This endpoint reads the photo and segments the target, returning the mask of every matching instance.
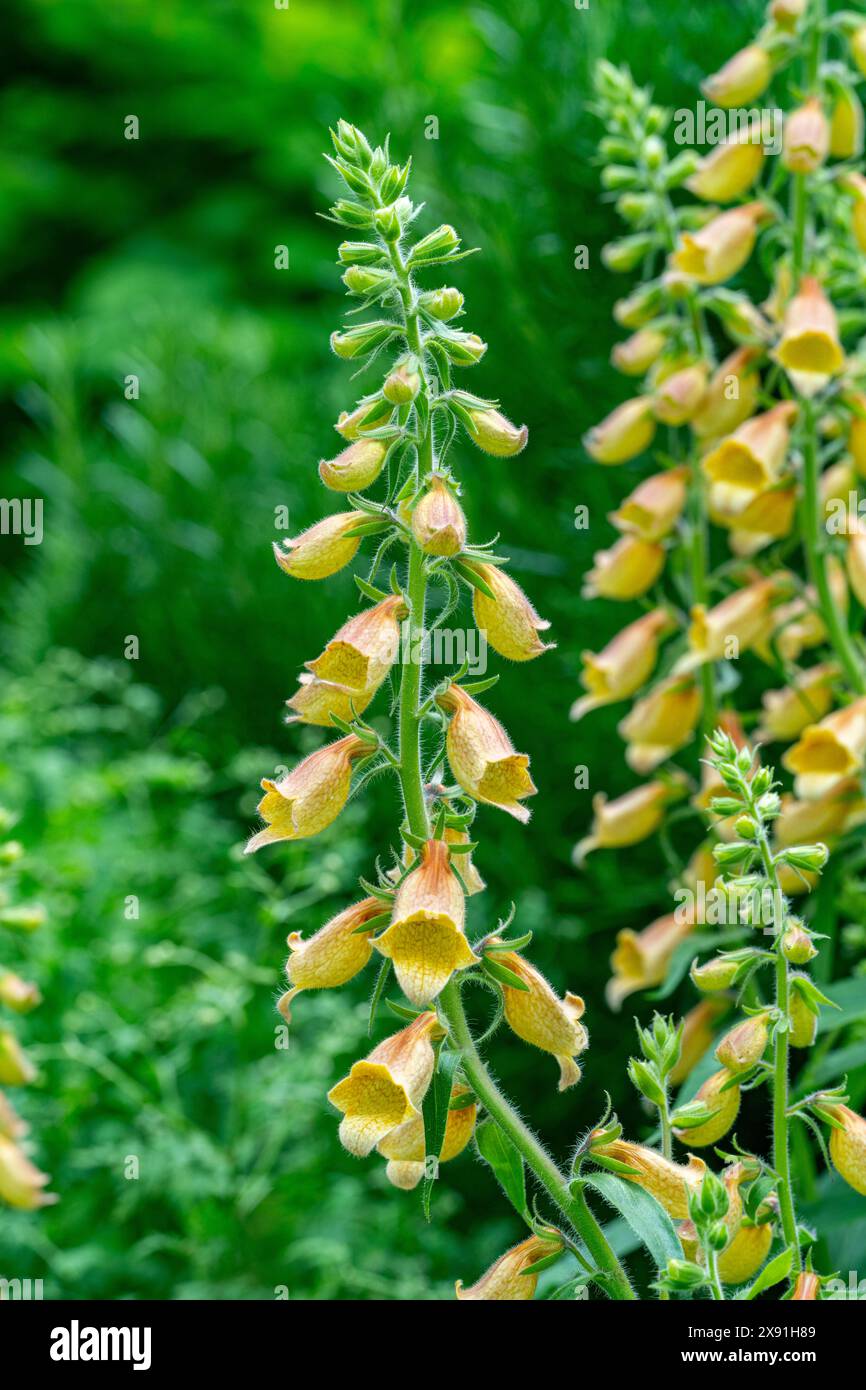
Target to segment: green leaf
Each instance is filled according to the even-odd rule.
[[[619,1212],[647,1249],[659,1270],[665,1270],[669,1259],[683,1259],[683,1251],[671,1219],[655,1198],[641,1187],[607,1172],[593,1174],[585,1179],[586,1184],[592,1187]]]
[[[526,1200],[525,1175],[523,1159],[510,1139],[493,1118],[488,1118],[477,1127],[475,1138],[477,1149],[483,1159],[489,1164],[506,1195],[520,1215],[529,1223],[530,1218]]]
[[[752,1300],[765,1290],[787,1278],[791,1270],[794,1253],[792,1247],[788,1247],[766,1265],[757,1278],[741,1296],[747,1300]]]
[[[478,589],[487,597],[492,600],[496,598],[486,581],[468,564],[455,559],[452,563],[459,576],[471,587]]]
[[[356,585],[363,595],[376,602],[382,601],[388,597],[387,593],[379,589],[362,578],[358,575],[354,576]]]
[[[848,1024],[866,1019],[866,975],[833,983],[830,987],[832,992],[831,1002],[836,1005],[836,1011],[819,1017],[817,1029],[819,1035],[825,1032],[834,1031]]]
[[[488,975],[499,983],[510,988],[528,992],[530,987],[515,973],[507,967],[498,962],[494,957],[485,955],[483,959],[483,969]]]
[[[372,1036],[377,1011],[390,972],[391,964],[390,959],[384,959],[380,967],[371,998],[368,1023],[368,1036]]]

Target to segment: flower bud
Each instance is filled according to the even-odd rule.
[[[377,1145],[377,1152],[387,1159],[386,1176],[393,1185],[404,1190],[413,1190],[425,1175],[425,1160],[432,1159],[440,1163],[452,1160],[464,1150],[472,1138],[477,1118],[477,1105],[472,1103],[449,1108],[441,1151],[438,1155],[426,1155],[423,1117],[418,1116],[393,1130]],[[452,1089],[451,1103],[469,1094],[466,1086],[457,1083]]]
[[[339,571],[352,561],[360,544],[361,537],[347,534],[367,519],[363,512],[349,511],[324,518],[293,539],[286,538],[279,544],[273,543],[274,556],[279,567],[286,573],[296,578],[307,580],[323,579]]]
[[[13,1086],[30,1084],[36,1078],[36,1070],[20,1046],[15,1036],[9,1029],[0,1028],[0,1085]]]
[[[353,761],[371,754],[371,743],[350,735],[326,745],[306,758],[278,782],[264,777],[261,784],[265,794],[257,808],[267,827],[252,836],[245,847],[245,853],[253,853],[265,844],[311,837],[327,827],[339,814],[348,798]]]
[[[841,779],[861,771],[866,755],[866,697],[862,697],[849,705],[828,715],[818,723],[807,726],[801,738],[787,751],[782,760],[784,767],[795,775],[794,790],[798,797],[812,799],[822,795]]]
[[[843,369],[846,361],[840,343],[836,313],[815,277],[805,276],[798,292],[791,300],[785,314],[783,333],[775,356],[785,368],[799,392],[809,397],[823,389],[831,378]]]
[[[802,1271],[797,1277],[794,1290],[791,1296],[791,1301],[819,1301],[820,1281],[819,1276],[809,1271]]]
[[[385,441],[378,439],[359,439],[350,444],[333,459],[320,461],[318,470],[320,478],[327,488],[340,492],[361,492],[372,486],[381,473],[387,455],[388,447]]]
[[[366,296],[383,290],[393,282],[393,275],[389,270],[374,266],[367,266],[355,264],[348,267],[341,278],[349,291],[357,296]]]
[[[387,258],[386,254],[378,243],[370,242],[353,242],[347,241],[340,244],[338,248],[338,256],[341,263],[348,264],[383,266],[387,264]]]
[[[26,1013],[36,1007],[41,1001],[41,995],[36,985],[27,982],[13,972],[0,970],[0,1002],[16,1013]]]
[[[362,400],[351,413],[342,411],[334,427],[343,438],[351,442],[362,437],[366,433],[390,423],[393,413],[393,406],[378,393]]]
[[[530,811],[519,803],[536,792],[529,771],[529,757],[516,752],[503,726],[462,688],[453,683],[436,699],[439,706],[451,714],[446,737],[446,748],[449,765],[456,780],[464,791],[475,800],[502,808],[524,824],[530,819]]]
[[[541,1259],[556,1253],[561,1247],[558,1243],[533,1235],[512,1248],[497,1260],[475,1284],[466,1289],[458,1279],[455,1289],[457,1299],[463,1301],[528,1301],[533,1299],[537,1285],[537,1275],[523,1273]]]
[[[694,680],[673,676],[662,682],[635,704],[630,712],[618,725],[618,734],[627,742],[626,761],[631,769],[641,775],[647,775],[691,740],[701,712],[703,698]]]
[[[866,1196],[866,1121],[846,1105],[833,1103],[824,1105],[823,1109],[829,1112],[841,1127],[831,1129],[829,1145],[830,1157],[837,1171],[847,1184],[860,1194]]]
[[[704,364],[698,363],[682,369],[667,377],[657,390],[653,398],[653,409],[657,420],[673,427],[681,426],[691,419],[700,409],[707,387],[707,370]]]
[[[478,963],[478,958],[471,949],[464,934],[465,904],[462,885],[450,866],[450,851],[444,840],[429,840],[421,851],[420,862],[401,883],[395,898],[390,923],[385,932],[374,940],[375,949],[392,961],[399,985],[409,1002],[421,1008],[433,1001],[455,971]]]
[[[299,932],[292,932],[286,940],[291,953],[286,964],[286,976],[292,988],[281,997],[277,1006],[286,1021],[290,1022],[292,1001],[302,991],[337,987],[349,981],[363,969],[372,954],[371,935],[376,926],[371,926],[369,932],[360,929],[385,911],[383,901],[371,896],[351,906],[335,916],[305,941]]]
[[[689,1214],[688,1197],[700,1191],[706,1168],[704,1161],[691,1154],[686,1165],[679,1165],[665,1158],[656,1150],[620,1139],[591,1151],[591,1156],[610,1159],[636,1171],[619,1174],[627,1181],[634,1182],[652,1195],[675,1221],[686,1219]]]
[[[731,1079],[731,1074],[725,1069],[709,1077],[699,1089],[694,1098],[694,1102],[701,1104],[712,1112],[709,1118],[699,1125],[692,1127],[675,1128],[674,1132],[679,1140],[691,1148],[713,1145],[729,1131],[735,1122],[740,1106],[740,1087],[735,1084],[723,1089]]]
[[[739,206],[714,218],[694,234],[684,230],[677,249],[671,257],[671,266],[705,285],[717,284],[731,278],[747,263],[753,251],[759,224],[769,219],[771,214],[764,203],[755,202]]]
[[[644,615],[618,633],[599,655],[585,650],[582,654],[583,666],[581,681],[588,693],[575,702],[570,711],[570,718],[577,721],[594,708],[628,698],[646,682],[655,666],[658,655],[658,639],[672,629],[672,619],[665,609],[659,608]],[[633,505],[628,513],[631,518],[638,514],[637,496],[641,488],[621,508],[620,517]]]
[[[785,123],[782,162],[791,173],[806,174],[815,172],[825,161],[829,152],[830,138],[830,126],[818,98],[814,97],[789,115]]]
[[[588,1047],[588,1035],[581,1021],[585,1008],[583,999],[568,991],[561,1001],[539,971],[516,952],[496,951],[495,960],[518,978],[525,985],[523,989],[501,982],[506,1020],[512,1031],[524,1041],[554,1056],[560,1068],[559,1092],[563,1091],[580,1081],[581,1071],[573,1059]],[[490,938],[490,945],[497,944],[498,938]]]
[[[866,77],[866,22],[855,29],[851,34],[849,40],[849,45],[852,59],[862,75]]]
[[[748,126],[744,132],[717,146],[700,160],[697,170],[686,182],[685,187],[695,196],[712,203],[726,203],[733,202],[747,192],[759,177],[763,167],[764,153],[759,131]]]
[[[640,597],[654,585],[664,569],[665,551],[661,545],[650,543],[634,535],[626,535],[605,551],[598,551],[593,555],[593,568],[584,575],[583,595],[587,598],[602,597],[623,601]]]
[[[653,247],[653,236],[647,232],[641,232],[607,243],[602,247],[601,256],[603,265],[613,273],[628,273],[636,268]]]
[[[642,841],[654,832],[663,821],[667,806],[683,793],[681,785],[658,781],[643,784],[613,801],[609,801],[605,793],[599,792],[593,799],[594,820],[590,836],[577,844],[572,859],[579,867],[586,854],[597,848],[622,848]]]
[[[769,10],[770,15],[776,25],[785,30],[794,30],[799,19],[806,13],[808,0],[772,0]]]
[[[733,1074],[738,1075],[749,1070],[759,1062],[765,1053],[769,1039],[768,1021],[770,1016],[766,1013],[761,1013],[747,1018],[734,1026],[722,1039],[715,1050],[715,1055],[720,1064]]]
[[[394,405],[401,405],[411,403],[418,394],[421,386],[421,378],[413,359],[412,361],[405,361],[396,366],[387,377],[382,389],[385,399]]]
[[[611,353],[611,362],[622,373],[629,376],[641,376],[651,367],[664,349],[667,341],[665,334],[659,330],[648,327],[640,329],[623,342],[616,344]]]
[[[386,344],[396,332],[397,324],[383,320],[356,325],[341,332],[335,330],[330,339],[331,347],[335,354],[345,360],[353,360],[371,353]]]
[[[657,919],[639,933],[626,928],[617,932],[616,947],[611,957],[611,967],[614,972],[606,987],[605,996],[609,1007],[617,1012],[627,997],[636,992],[662,983],[674,952],[680,944],[694,929],[694,919],[671,913]]]
[[[773,66],[769,54],[755,43],[737,52],[718,72],[706,79],[701,88],[704,95],[709,102],[725,108],[747,106],[763,94],[772,79]]]
[[[410,268],[431,264],[444,260],[459,249],[461,239],[453,227],[447,224],[443,224],[419,240],[412,248],[409,259]]]
[[[632,329],[641,328],[654,318],[662,305],[663,293],[661,285],[656,283],[638,286],[627,299],[617,300],[613,310],[613,318],[620,326]]]
[[[864,132],[864,117],[863,108],[855,91],[847,86],[838,91],[831,115],[829,147],[830,153],[834,158],[843,159],[859,158],[863,154]]]
[[[513,457],[525,448],[528,437],[528,428],[524,425],[518,428],[496,409],[469,408],[468,413],[467,432],[470,438],[482,451],[497,457]]]
[[[680,671],[690,670],[704,662],[720,660],[730,655],[732,642],[736,644],[736,653],[740,654],[759,644],[766,636],[772,625],[772,603],[777,594],[776,579],[770,578],[756,581],[742,589],[737,590],[708,610],[702,605],[695,605],[691,611],[692,621],[688,635],[690,652],[676,663],[675,670]]]
[[[533,659],[551,649],[554,644],[544,644],[537,635],[549,629],[551,623],[540,618],[527,597],[513,579],[501,567],[474,560],[471,567],[492,593],[492,598],[476,587],[473,593],[473,611],[477,627],[498,654],[512,661],[525,661]]]
[[[449,321],[461,312],[464,302],[464,296],[459,290],[453,287],[443,287],[435,291],[430,292],[421,296],[420,301],[424,309],[433,317],[441,321]]]
[[[57,1202],[57,1197],[42,1191],[51,1178],[37,1170],[20,1148],[10,1138],[0,1137],[0,1199],[16,1209],[32,1210]]]
[[[741,961],[720,955],[699,965],[695,960],[690,971],[690,977],[696,988],[703,992],[712,992],[730,989],[741,967]]]
[[[46,909],[39,903],[22,903],[0,909],[0,924],[9,929],[28,933],[36,930],[43,925],[47,919]]]
[[[374,225],[386,242],[394,243],[400,240],[404,229],[404,220],[411,206],[406,199],[398,199],[397,201],[375,210],[373,216]]]
[[[652,398],[644,395],[626,402],[617,408],[584,436],[583,443],[588,454],[597,462],[610,465],[623,463],[643,452],[652,442],[656,429]]]
[[[453,491],[440,476],[433,476],[427,490],[418,501],[412,513],[411,521],[413,533],[418,544],[425,553],[440,556],[455,556],[465,547],[467,532],[466,519]]]
[[[788,918],[788,924],[782,936],[781,947],[783,955],[788,962],[795,965],[804,965],[809,963],[818,953],[811,937],[798,918]]]
[[[421,1116],[421,1106],[432,1076],[435,1060],[431,1038],[442,1036],[443,1031],[434,1012],[426,1012],[421,1014],[406,1028],[384,1040],[364,1060],[353,1063],[349,1074],[328,1093],[328,1100],[344,1115],[340,1127],[340,1141],[350,1153],[362,1158],[398,1127]]]
[[[799,1049],[806,1049],[814,1044],[817,1034],[818,1016],[808,1004],[804,993],[798,986],[798,980],[810,983],[807,976],[791,973],[788,1012],[790,1026],[788,1036],[790,1045]]]

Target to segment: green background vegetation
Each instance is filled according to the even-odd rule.
[[[415,160],[414,198],[429,201],[422,228],[450,220],[481,253],[460,268],[470,327],[492,345],[468,384],[530,425],[530,448],[513,462],[460,450],[467,513],[476,539],[496,534],[560,644],[545,660],[506,670],[488,702],[531,758],[539,791],[530,828],[482,812],[478,861],[490,890],[473,904],[473,926],[489,928],[514,899],[519,931],[534,930],[533,958],[556,983],[586,996],[591,1043],[581,1087],[557,1097],[554,1062],[500,1033],[490,1049],[497,1074],[561,1156],[599,1115],[608,1089],[634,1138],[647,1123],[624,1075],[632,1018],[611,1016],[602,999],[615,930],[643,925],[670,905],[656,841],[623,856],[599,855],[579,877],[568,854],[589,820],[591,792],[631,786],[611,711],[575,728],[567,720],[583,647],[598,648],[626,618],[622,609],[580,600],[580,576],[610,533],[602,518],[622,494],[621,479],[588,465],[579,438],[624,392],[607,363],[618,283],[601,268],[598,249],[617,229],[612,207],[599,196],[588,74],[597,55],[627,62],[674,107],[694,101],[700,77],[751,35],[763,5],[709,0],[697,6],[594,0],[584,13],[567,0],[402,3],[242,0],[9,0],[1,45],[13,73],[0,107],[0,268],[7,279],[0,370],[7,452],[1,494],[45,498],[45,542],[37,548],[3,537],[0,800],[22,816],[15,833],[28,847],[21,888],[48,905],[49,923],[35,938],[3,944],[7,960],[41,983],[46,1004],[20,1027],[40,1068],[41,1082],[21,1100],[61,1203],[43,1214],[0,1213],[0,1276],[44,1278],[46,1297],[272,1298],[275,1286],[313,1298],[448,1298],[454,1277],[472,1280],[521,1231],[488,1172],[467,1155],[445,1172],[426,1228],[417,1198],[388,1188],[382,1161],[354,1162],[340,1148],[325,1091],[365,1050],[371,971],[338,994],[300,999],[288,1053],[273,1047],[286,932],[310,931],[351,899],[353,880],[389,842],[397,814],[390,786],[375,787],[318,840],[240,860],[261,775],[316,745],[314,731],[287,732],[280,717],[300,663],[318,652],[355,602],[350,576],[302,589],[279,574],[270,556],[275,506],[288,505],[293,533],[334,507],[316,480],[316,459],[337,451],[332,422],[363,388],[327,349],[344,307],[334,262],[339,230],[317,218],[335,191],[320,151],[340,114]],[[834,1179],[825,1223],[851,1224],[850,1194]],[[590,766],[590,792],[573,790],[575,765]],[[591,247],[591,269],[573,270],[575,245]],[[833,1260],[847,1270],[856,1257],[834,1237]],[[590,533],[573,529],[578,503],[592,511]],[[123,399],[127,374],[140,376],[141,400]],[[140,140],[123,139],[126,115],[139,116]],[[289,246],[290,269],[273,269],[277,245]],[[140,639],[139,660],[123,660],[127,635]],[[439,118],[439,140],[424,139],[429,115]]]

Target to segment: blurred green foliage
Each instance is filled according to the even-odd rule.
[[[621,610],[581,603],[578,580],[599,540],[572,527],[576,504],[602,515],[618,500],[618,484],[585,464],[579,437],[622,393],[607,363],[617,285],[596,254],[616,224],[598,188],[587,72],[600,53],[628,63],[675,106],[695,99],[698,79],[753,31],[760,0],[710,0],[674,11],[647,0],[596,0],[583,12],[567,0],[433,0],[429,3],[219,0],[202,8],[188,0],[8,0],[0,26],[9,78],[0,108],[0,262],[6,281],[0,400],[8,440],[2,495],[45,498],[45,541],[37,548],[3,537],[0,799],[22,815],[15,833],[29,848],[24,874],[51,911],[48,925],[28,943],[28,967],[47,999],[23,1030],[42,1075],[22,1104],[61,1203],[42,1214],[2,1214],[0,1274],[45,1278],[47,1297],[235,1297],[392,1298],[448,1297],[453,1278],[473,1279],[519,1232],[486,1171],[466,1157],[447,1171],[426,1228],[416,1199],[389,1189],[378,1160],[359,1165],[341,1151],[325,1091],[366,1048],[368,976],[334,996],[301,998],[288,1052],[275,1049],[276,998],[288,929],[312,930],[345,903],[393,831],[393,791],[374,787],[323,838],[242,863],[237,850],[254,818],[257,778],[315,745],[316,733],[282,731],[279,716],[301,661],[317,653],[356,600],[350,575],[316,586],[292,586],[271,562],[275,507],[288,506],[294,533],[326,511],[314,463],[336,449],[332,421],[365,387],[328,353],[328,334],[342,319],[333,228],[316,217],[335,191],[320,150],[340,114],[415,160],[415,196],[484,253],[464,263],[467,323],[492,345],[470,384],[531,426],[530,449],[511,464],[467,453],[461,462],[470,527],[479,540],[496,533],[560,643],[545,661],[507,670],[488,701],[532,759],[539,792],[529,830],[482,814],[478,863],[490,885],[473,918],[489,927],[514,899],[520,931],[534,930],[533,957],[556,983],[586,996],[592,1045],[580,1089],[558,1098],[554,1063],[498,1036],[492,1054],[500,1078],[562,1156],[603,1109],[607,1089],[634,1133],[646,1123],[623,1075],[631,1028],[605,1010],[602,993],[615,929],[642,925],[668,905],[653,846],[598,860],[579,878],[567,856],[589,819],[591,792],[628,787],[613,711],[576,730],[567,723],[582,647],[597,648],[625,618]],[[591,764],[591,790],[573,791],[573,766]],[[594,248],[589,272],[573,270],[575,245]],[[278,245],[289,247],[289,270],[273,268]],[[125,399],[124,381],[139,377],[140,400]],[[139,139],[123,138],[128,115],[139,117]],[[138,660],[123,659],[128,637],[139,638]]]

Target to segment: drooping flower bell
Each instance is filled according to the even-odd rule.
[[[389,1133],[377,1146],[377,1152],[387,1160],[386,1176],[393,1185],[403,1190],[413,1190],[425,1175],[425,1163],[431,1160],[435,1163],[449,1162],[463,1152],[473,1136],[477,1115],[477,1105],[473,1102],[455,1106],[454,1102],[469,1095],[468,1088],[460,1083],[452,1087],[451,1098],[440,1155],[426,1155],[423,1116],[417,1116]]]
[[[596,552],[593,557],[593,568],[584,575],[583,595],[587,598],[603,597],[620,601],[628,601],[641,596],[654,585],[663,570],[665,562],[665,550],[660,544],[648,542],[636,535],[622,536],[610,549]]]
[[[696,682],[688,677],[672,676],[659,684],[642,699],[637,702],[629,713],[618,725],[618,733],[627,742],[626,763],[638,774],[647,775],[691,740],[701,712],[702,698]]]
[[[718,71],[702,83],[701,90],[708,101],[724,108],[747,106],[763,94],[772,79],[773,65],[768,52],[757,44],[751,44],[735,53]]]
[[[626,998],[635,992],[653,987],[662,983],[675,950],[694,929],[693,915],[671,913],[657,919],[639,933],[627,928],[617,932],[616,947],[611,957],[611,967],[614,973],[606,985],[605,996],[610,1009],[618,1011]]]
[[[300,723],[322,727],[332,727],[335,718],[348,722],[362,715],[376,694],[376,686],[361,691],[335,682],[319,680],[308,672],[300,674],[298,689],[286,703],[292,714],[286,717],[286,724]]]
[[[845,360],[840,341],[836,313],[817,279],[807,275],[801,282],[798,292],[791,300],[786,311],[782,336],[775,354],[779,362],[784,366],[797,390],[808,398],[823,389],[831,378],[842,370]]]
[[[287,574],[303,580],[319,580],[335,574],[351,562],[357,552],[362,537],[347,534],[368,519],[363,512],[349,511],[326,517],[292,539],[286,538],[279,544],[273,543],[274,556],[279,567]]]
[[[790,114],[785,123],[783,142],[782,162],[789,171],[796,174],[814,173],[826,161],[830,145],[830,126],[819,99],[813,96],[801,107]]]
[[[587,1031],[581,1022],[585,1009],[584,1001],[577,995],[569,992],[560,1000],[545,977],[517,952],[496,951],[494,960],[518,977],[524,988],[518,988],[502,982],[505,1018],[512,1031],[524,1041],[554,1056],[560,1068],[559,1092],[563,1091],[580,1081],[581,1071],[574,1059],[588,1047]],[[492,945],[498,941],[496,937],[490,939]]]
[[[732,1074],[725,1069],[711,1075],[699,1088],[692,1103],[705,1105],[712,1113],[703,1123],[694,1127],[675,1128],[674,1132],[679,1140],[689,1147],[706,1147],[714,1144],[730,1130],[736,1120],[740,1105],[740,1088],[733,1080]]]
[[[689,1155],[686,1165],[679,1165],[667,1159],[656,1150],[620,1138],[606,1144],[593,1147],[590,1151],[636,1171],[617,1175],[647,1190],[674,1220],[686,1219],[689,1214],[688,1196],[700,1191],[706,1169],[706,1163],[695,1155]]]
[[[322,655],[305,664],[317,681],[325,681],[359,692],[376,691],[388,674],[399,652],[399,622],[408,610],[402,595],[390,595],[378,603],[352,616],[327,644]]]
[[[630,697],[642,686],[652,673],[658,658],[658,642],[660,637],[672,629],[673,622],[667,610],[658,608],[644,615],[620,631],[600,653],[582,652],[583,667],[581,681],[588,693],[573,704],[570,713],[571,719],[577,721],[591,710]]]
[[[399,985],[409,1001],[419,1007],[432,1003],[454,972],[479,962],[464,934],[465,906],[463,887],[451,867],[449,849],[444,840],[428,840],[420,854],[420,864],[409,873],[397,890],[390,923],[383,934],[374,940],[375,949],[392,961]]]
[[[388,446],[382,439],[360,439],[352,442],[333,459],[320,461],[318,472],[322,481],[331,490],[341,492],[362,492],[371,486],[379,476],[384,465]]]
[[[435,1058],[431,1040],[443,1036],[443,1031],[434,1012],[424,1012],[408,1026],[376,1046],[366,1059],[354,1063],[348,1076],[335,1085],[327,1098],[343,1115],[339,1130],[341,1143],[352,1154],[363,1157],[395,1129],[411,1120],[422,1117],[420,1109],[432,1076]]]
[[[628,401],[619,406],[584,436],[583,443],[588,454],[597,462],[609,465],[621,464],[635,457],[649,447],[655,435],[656,427],[652,397],[642,396]]]
[[[839,1122],[841,1128],[833,1127],[830,1134],[829,1151],[834,1167],[847,1184],[860,1194],[866,1196],[866,1120],[845,1105],[834,1104],[822,1106]]]
[[[715,1055],[719,1063],[731,1073],[736,1075],[749,1070],[759,1062],[765,1053],[769,1039],[769,1014],[765,1012],[745,1018],[737,1023],[721,1040],[715,1050]]]
[[[659,542],[674,528],[685,507],[690,471],[686,465],[669,469],[645,479],[620,505],[616,511],[609,514],[609,520],[624,534],[633,534],[648,542]]]
[[[435,476],[413,510],[411,521],[413,534],[420,548],[427,554],[438,556],[455,556],[465,547],[467,533],[466,519],[453,491],[440,476]]]
[[[715,447],[702,461],[703,470],[713,482],[727,483],[757,491],[778,481],[783,471],[789,447],[791,426],[798,412],[796,402],[781,402],[770,410],[747,421]]]
[[[285,1020],[290,1022],[292,1002],[301,991],[337,987],[349,981],[363,969],[372,954],[371,936],[377,927],[371,925],[368,933],[361,929],[386,911],[383,900],[370,896],[340,912],[305,941],[299,932],[292,932],[286,940],[291,953],[286,964],[286,974],[291,987],[279,1000],[278,1007]]]
[[[744,1217],[742,1199],[739,1191],[741,1184],[755,1176],[755,1165],[748,1162],[739,1162],[728,1167],[722,1176],[730,1203],[724,1222],[731,1234],[728,1244],[718,1257],[717,1270],[722,1283],[736,1286],[751,1280],[763,1264],[769,1252],[773,1238],[773,1226],[770,1220],[756,1224]]]
[[[794,790],[797,796],[808,800],[820,796],[843,778],[859,771],[863,766],[866,755],[866,697],[862,697],[847,706],[828,715],[818,723],[807,726],[798,742],[787,751],[782,760],[786,769],[795,774]]]
[[[816,723],[828,713],[833,703],[833,682],[838,677],[839,669],[835,663],[825,662],[798,673],[786,688],[766,691],[762,697],[763,711],[761,724],[756,733],[756,742],[789,742],[797,738],[809,724]]]
[[[245,847],[245,853],[254,852],[264,845],[281,841],[309,838],[327,827],[339,815],[349,795],[352,767],[355,760],[371,755],[372,745],[352,734],[326,745],[310,755],[279,781],[263,778],[261,784],[265,794],[257,807],[267,827],[252,836]]]
[[[676,663],[675,671],[687,671],[707,661],[714,661],[739,655],[758,644],[767,634],[772,624],[772,603],[777,594],[777,584],[774,578],[760,579],[734,592],[710,609],[698,604],[692,608],[692,622],[688,632],[689,652]]]
[[[594,817],[591,833],[574,848],[573,860],[579,867],[589,852],[598,848],[622,848],[640,842],[652,834],[662,822],[668,805],[682,794],[682,784],[675,781],[659,781],[642,784],[611,802],[602,791],[593,798]]]
[[[657,385],[653,398],[653,409],[657,420],[673,427],[681,426],[691,420],[700,410],[707,388],[707,369],[704,363],[695,363],[672,373]]]
[[[710,500],[711,520],[728,528],[730,548],[735,555],[748,558],[773,542],[789,535],[795,521],[797,500],[796,483],[794,477],[783,477],[775,484],[759,492],[751,493],[745,489],[729,488],[719,483],[712,486]],[[727,494],[720,508],[718,495],[723,492]]]
[[[739,131],[730,139],[717,146],[701,159],[697,170],[686,182],[685,187],[695,196],[712,203],[727,203],[735,201],[749,190],[761,174],[764,160],[764,150],[759,130],[747,125],[744,131]]]
[[[452,683],[437,699],[437,704],[451,715],[446,737],[446,750],[451,771],[462,789],[475,800],[499,807],[525,824],[530,819],[530,811],[519,803],[536,792],[529,771],[529,757],[516,752],[503,726],[462,688]]]
[[[513,457],[525,448],[528,438],[528,427],[524,425],[518,428],[497,409],[470,408],[466,411],[468,416],[467,431],[471,440],[484,452],[497,457]]]
[[[683,231],[679,244],[671,259],[672,268],[705,285],[719,284],[735,275],[748,261],[754,248],[759,225],[770,217],[767,206],[759,201],[739,206],[717,216],[696,232]]]
[[[752,416],[757,407],[760,393],[760,376],[757,366],[761,351],[753,346],[742,346],[725,358],[711,377],[701,406],[691,421],[691,429],[700,440],[718,439],[731,433]]]
[[[533,1235],[510,1249],[495,1262],[475,1284],[466,1289],[458,1279],[455,1289],[457,1299],[463,1301],[529,1301],[533,1299],[537,1285],[537,1275],[524,1273],[527,1269],[561,1249],[559,1242]]]
[[[645,327],[639,329],[624,341],[615,345],[611,353],[611,362],[617,370],[628,376],[642,376],[653,364],[665,348],[667,340],[666,335],[658,329]]]
[[[44,1188],[51,1179],[35,1167],[20,1148],[9,1138],[0,1136],[0,1200],[15,1208],[33,1210],[55,1203],[58,1199],[55,1195],[45,1193]]]
[[[497,566],[473,560],[472,567],[493,595],[492,599],[476,587],[473,594],[473,611],[478,629],[497,653],[505,658],[516,661],[532,660],[554,646],[542,642],[537,633],[549,630],[550,623],[539,616],[523,591],[507,573]]]

